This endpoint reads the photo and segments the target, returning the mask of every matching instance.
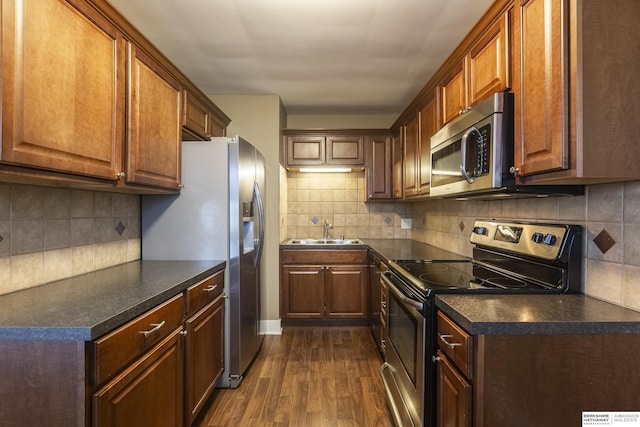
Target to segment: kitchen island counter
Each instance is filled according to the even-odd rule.
[[[629,309],[581,294],[543,295],[491,295],[485,294],[459,295],[437,295],[435,306],[472,335],[552,334],[640,334],[640,312]]]
[[[124,324],[183,291],[190,286],[225,268],[225,261],[135,261],[0,296],[0,341],[91,341]]]

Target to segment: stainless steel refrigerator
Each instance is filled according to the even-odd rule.
[[[225,282],[226,306],[225,371],[218,386],[233,388],[238,387],[246,370],[261,346],[263,337],[259,332],[260,310],[260,265],[264,236],[264,213],[263,196],[265,189],[265,172],[264,159],[260,152],[248,142],[237,136],[232,138],[213,138],[209,141],[182,141],[182,190],[178,196],[147,195],[142,197],[142,260],[226,260]]]

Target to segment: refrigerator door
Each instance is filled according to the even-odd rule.
[[[260,306],[259,298],[260,288],[260,257],[264,227],[262,199],[256,180],[256,149],[244,139],[234,137],[229,144],[230,186],[230,214],[231,248],[229,260],[229,313],[227,346],[228,350],[228,375],[223,375],[222,386],[234,388],[241,382],[242,376],[257,353],[262,338],[259,334]]]

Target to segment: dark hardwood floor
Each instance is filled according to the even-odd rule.
[[[217,389],[203,415],[195,425],[199,427],[230,426],[305,426],[392,426],[393,422],[387,404],[379,371],[382,361],[368,327],[285,327],[281,336],[266,336],[261,350],[238,389]]]

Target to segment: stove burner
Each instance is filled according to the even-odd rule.
[[[402,265],[405,269],[413,273],[418,273],[426,271],[429,273],[435,273],[447,271],[450,269],[446,264],[440,263],[415,262],[413,263],[406,263]]]
[[[428,272],[422,273],[419,277],[420,280],[429,285],[434,285],[456,287],[464,287],[464,284],[468,282],[468,277],[464,274],[460,272],[454,271],[447,271],[447,268],[442,271],[434,272]]]

